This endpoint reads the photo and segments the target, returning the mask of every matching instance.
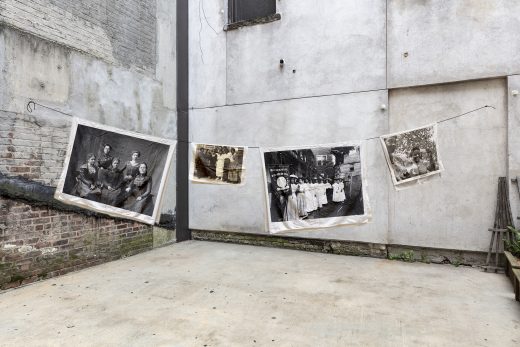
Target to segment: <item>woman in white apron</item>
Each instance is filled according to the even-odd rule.
[[[338,186],[339,191],[338,196],[339,202],[342,202],[346,200],[346,197],[344,187],[345,187],[344,182],[343,183],[340,179],[338,182],[339,184],[339,188]]]
[[[290,190],[288,193],[287,202],[284,215],[284,220],[287,221],[298,220],[299,218],[298,206],[297,195],[296,196],[298,186],[296,182],[298,176],[292,175],[290,177]]]
[[[320,192],[318,180],[315,177],[313,180],[312,186],[314,197],[315,205],[319,210],[322,206],[322,204],[320,202]]]
[[[323,179],[320,179],[319,186],[319,195],[320,203],[322,206],[327,204],[328,203],[326,195],[326,185],[323,181]]]
[[[306,199],[305,192],[305,186],[302,179],[300,177],[298,180],[298,185],[296,194],[297,198],[297,203],[299,215],[299,217],[303,219],[307,217]]]
[[[310,180],[306,179],[304,184],[305,192],[306,212],[310,213],[316,209],[313,192],[312,190]]]

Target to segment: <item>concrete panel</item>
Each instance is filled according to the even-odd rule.
[[[175,112],[163,107],[161,84],[157,81],[145,75],[108,65],[98,60],[86,59],[83,55],[71,53],[71,68],[74,72],[71,81],[71,86],[69,102],[71,108],[78,117],[125,129],[168,138],[176,138]]]
[[[489,1],[485,0],[465,0],[455,1],[445,0],[427,1],[405,0],[389,1],[388,16],[388,84],[391,88],[395,87],[430,84],[507,75],[520,72],[520,42],[517,38],[517,34],[520,29],[520,2],[512,0]]]
[[[388,121],[386,112],[381,110],[380,106],[387,103],[387,93],[382,91],[345,95],[274,102],[249,105],[223,107],[192,111],[190,140],[195,142],[257,146],[275,146],[306,145],[364,139],[386,133]],[[190,184],[190,228],[196,229],[219,230],[260,233],[266,233],[263,173],[258,148],[250,148],[246,162],[246,184],[239,187],[202,184]],[[330,228],[317,231],[304,231],[287,234],[305,237],[316,237],[376,242],[382,243],[386,242],[388,185],[386,164],[378,142],[373,140],[366,142],[366,155],[368,190],[374,220],[368,225]]]
[[[176,2],[168,0],[157,0],[157,54],[156,77],[162,83],[163,99],[164,106],[172,109],[176,109],[176,88],[177,84],[176,63]]]
[[[0,71],[3,71],[0,74],[0,86],[6,86],[8,81],[7,74],[7,65],[6,48],[7,50],[6,43],[6,38],[3,32],[0,27]],[[9,90],[6,88],[0,88],[0,107],[4,107],[8,99]]]
[[[189,2],[189,73],[190,83],[189,87],[190,107],[203,107],[221,105],[226,104],[226,34],[223,30],[226,20],[225,11],[227,4],[227,0],[198,0]]]
[[[61,47],[30,36],[18,34],[11,30],[3,29],[0,34],[4,41],[5,56],[2,68],[7,83],[2,86],[6,95],[61,103],[66,101],[69,93],[70,83],[69,51]]]
[[[312,0],[287,0],[277,2],[277,12],[281,13],[281,20],[266,24],[246,27],[228,32],[227,53],[227,100],[229,104],[299,97],[313,95],[333,94],[386,88],[386,39],[385,28],[386,2],[382,0],[349,1],[341,0],[328,0],[325,5]],[[280,59],[284,59],[285,63],[283,70],[279,66]]]
[[[490,233],[486,230],[493,225],[497,190],[498,176],[506,176],[506,146],[507,132],[506,109],[506,84],[504,79],[495,79],[438,86],[402,89],[390,91],[390,131],[393,132],[418,127],[486,105],[493,105],[496,109],[487,108],[468,115],[438,124],[438,133],[439,155],[445,167],[441,177],[435,177],[427,182],[404,190],[396,191],[390,188],[389,224],[389,243],[444,248],[483,251],[489,245]]]
[[[520,95],[515,93],[514,91],[520,92],[520,76],[516,75],[514,76],[508,76],[508,92],[507,96],[508,100],[508,173],[510,191],[510,200],[514,222],[518,227],[518,222],[517,218],[520,214],[520,199],[518,182],[513,182],[510,180],[520,176],[520,151],[518,150],[520,147]]]

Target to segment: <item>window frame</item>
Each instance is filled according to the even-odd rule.
[[[279,20],[281,19],[281,15],[277,12],[277,7],[276,0],[274,0],[274,13],[270,13],[263,16],[247,19],[242,19],[238,20],[238,15],[237,13],[240,0],[227,0],[227,23],[224,27],[225,31],[237,29],[241,27],[249,26],[268,23]]]

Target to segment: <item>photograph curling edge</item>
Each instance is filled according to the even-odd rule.
[[[154,225],[158,219],[160,212],[165,185],[170,175],[170,169],[176,148],[176,140],[172,140],[121,129],[114,127],[108,126],[74,117],[72,121],[68,144],[61,175],[57,185],[54,197],[62,202],[118,218],[129,219],[148,224]],[[80,126],[116,134],[121,136],[166,146],[168,147],[160,177],[160,182],[158,187],[153,205],[153,212],[149,215],[110,205],[66,193],[64,189],[69,171],[76,138]]]
[[[266,211],[264,221],[266,231],[271,234],[287,232],[310,231],[313,229],[319,229],[331,227],[352,226],[367,224],[372,221],[372,212],[369,200],[367,179],[366,174],[367,170],[366,163],[366,147],[363,141],[349,141],[345,142],[341,142],[311,145],[306,145],[279,147],[260,147],[259,152],[261,157],[264,191],[264,204]],[[361,194],[363,206],[363,214],[357,215],[348,215],[328,217],[315,217],[304,222],[292,220],[277,221],[273,221],[271,206],[269,195],[268,171],[265,159],[265,153],[274,152],[299,151],[328,148],[329,150],[339,147],[358,147],[360,152],[361,188]]]
[[[190,181],[196,184],[207,184],[224,185],[241,186],[245,184],[246,176],[246,163],[248,151],[248,146],[229,145],[200,143],[191,143],[191,155],[189,177]],[[219,179],[208,173],[206,177],[200,177],[195,173],[198,171],[197,166],[197,161],[202,161],[197,151],[201,147],[223,147],[227,149],[234,149],[242,152],[240,169],[234,168],[236,178],[239,183],[232,182],[232,180],[224,178]],[[215,159],[214,165],[203,165],[206,171],[212,171],[214,176],[216,176],[216,168],[217,164]],[[224,174],[221,176],[227,176],[225,164],[222,164],[222,170]],[[202,162],[198,164],[206,164]]]
[[[397,189],[405,188],[419,182],[423,179],[428,178],[434,175],[440,174],[444,171],[444,167],[440,158],[438,143],[438,130],[437,123],[433,123],[426,125],[411,129],[383,135],[379,137],[380,141],[394,187]],[[403,153],[398,157],[394,154],[395,148],[390,153],[388,144],[386,140],[414,133],[431,127],[431,139],[428,140],[433,144],[432,149],[420,148],[428,146],[414,144],[403,147],[408,147],[408,154],[403,157]],[[427,167],[431,166],[431,168],[426,168],[422,174],[417,161],[418,159],[421,163],[427,160],[422,156],[425,152],[427,154],[429,163]],[[400,165],[395,164],[393,158],[403,161]],[[403,176],[403,178],[398,178],[398,176]],[[396,147],[395,143],[392,147]]]

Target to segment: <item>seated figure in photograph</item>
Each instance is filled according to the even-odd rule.
[[[73,194],[89,200],[99,201],[100,196],[101,192],[99,188],[97,180],[98,176],[98,169],[96,165],[96,156],[92,153],[87,154],[87,159],[84,164],[80,166],[78,175],[76,178],[76,184],[73,190]]]
[[[108,169],[104,170],[100,170],[100,185],[102,189],[101,194],[101,202],[110,205],[115,206],[119,206],[122,193],[123,182],[124,183],[122,169],[119,169],[120,158],[115,157],[117,158],[113,158],[111,165]]]
[[[423,152],[426,153],[426,151],[422,150],[418,147],[414,147],[411,152],[410,155],[412,159],[411,168],[410,173],[412,177],[415,176],[425,174],[428,172],[428,168],[429,164],[427,161],[423,160]]]
[[[138,168],[138,174],[132,180],[129,185],[125,190],[126,194],[126,198],[124,202],[124,208],[135,212],[142,213],[152,199],[151,191],[152,189],[152,177],[148,175],[148,169],[146,163],[141,163]]]
[[[131,155],[131,160],[126,162],[125,164],[124,171],[125,169],[124,180],[126,183],[131,182],[137,175],[139,171],[139,169],[140,163],[137,161],[140,156],[140,151],[134,150]]]
[[[419,175],[423,175],[429,172],[437,170],[432,152],[416,146],[411,149],[408,155],[401,153],[392,153],[392,160],[397,181],[408,179]]]

